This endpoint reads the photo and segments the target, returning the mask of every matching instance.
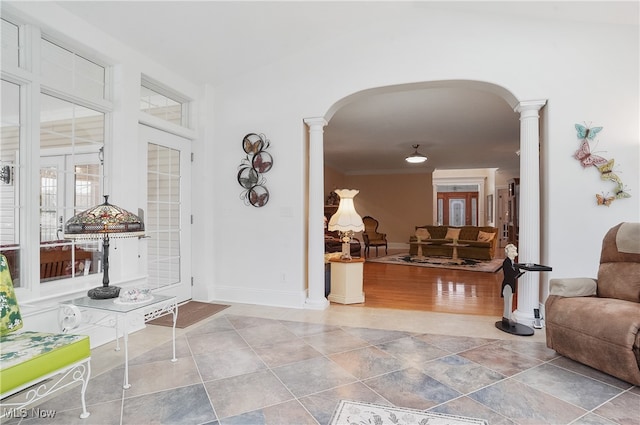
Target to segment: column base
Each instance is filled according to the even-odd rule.
[[[305,301],[304,308],[308,309],[317,310],[324,310],[328,308],[330,304],[329,301],[325,298],[320,299],[322,300],[317,300],[309,298],[308,297]]]
[[[365,303],[365,296],[363,291],[360,295],[349,295],[351,296],[341,295],[329,294],[328,299],[332,302],[343,304],[350,304]]]
[[[521,336],[530,336],[534,335],[534,330],[527,326],[508,320],[502,320],[495,322],[495,327],[500,330],[501,330],[510,334]]]

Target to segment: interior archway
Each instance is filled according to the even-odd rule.
[[[328,122],[324,136],[324,152],[325,164],[331,167],[336,154],[347,158],[351,166],[363,158],[365,165],[342,170],[346,175],[408,173],[430,173],[436,169],[496,168],[507,175],[502,180],[519,176],[519,159],[516,153],[519,149],[520,137],[519,114],[513,110],[519,101],[508,90],[493,84],[476,81],[445,81],[416,83],[363,90],[341,99],[332,106],[326,116]],[[410,151],[411,143],[427,142],[420,148],[430,157],[426,167],[407,167],[403,160]],[[415,120],[414,128],[423,128],[420,140],[402,136],[394,140],[372,140],[372,134],[381,134],[386,138],[392,133],[417,135],[417,131],[407,131],[408,119]],[[448,120],[441,120],[435,132],[431,132],[429,120],[419,116],[421,114],[439,116],[448,113],[454,115]],[[396,161],[392,166],[377,168],[375,155],[383,155],[388,162]],[[442,149],[456,151],[457,159],[455,163],[440,155]],[[343,114],[346,110],[346,117],[355,117],[357,123],[351,128],[345,124]],[[441,127],[447,124],[455,128],[450,141]],[[452,93],[453,102],[442,107],[441,100]],[[492,158],[473,153],[479,148],[491,153]],[[379,115],[373,114],[367,123],[367,112],[379,107]],[[403,99],[409,103],[404,107],[394,110]],[[365,112],[359,114],[354,110],[364,105]],[[360,145],[358,149],[348,149],[351,144]],[[463,155],[466,150],[471,157],[468,161]],[[488,106],[482,103],[482,99],[490,99]],[[500,108],[495,116],[490,114],[496,110],[498,103]],[[485,128],[489,128],[487,136],[482,134]],[[332,187],[325,187],[325,195]],[[465,140],[460,136],[465,134],[469,136]],[[428,100],[432,94],[435,101]],[[405,114],[408,108],[414,111]],[[435,113],[429,114],[429,107]],[[364,143],[359,138],[367,139]],[[461,106],[454,110],[456,104]],[[338,130],[334,130],[337,122]],[[362,215],[369,213],[360,211]]]
[[[519,116],[514,111],[517,100],[514,95],[501,87],[485,82],[452,80],[446,81],[415,83],[368,89],[344,97],[331,106],[325,116],[328,125],[324,130],[324,156],[326,164],[347,175],[362,174],[431,172],[435,169],[486,168],[498,168],[500,172],[516,176],[519,171],[519,161],[516,153],[519,149]],[[409,166],[402,160],[412,152],[415,144],[420,144],[420,151],[430,158],[425,164]]]

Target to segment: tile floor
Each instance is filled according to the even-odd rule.
[[[8,424],[232,424],[327,424],[340,398],[483,418],[491,424],[640,424],[640,388],[558,356],[545,345],[544,329],[529,337],[517,337],[494,329],[495,318],[489,317],[367,308],[333,304],[325,311],[302,310],[246,305],[235,305],[189,328],[177,330],[177,362],[171,363],[171,328],[148,326],[130,337],[130,389],[123,390],[123,353],[114,351],[114,342],[94,349],[92,356],[92,377],[86,394],[90,418],[80,419],[79,389],[75,388],[39,405],[41,411],[56,410],[55,418],[27,418],[2,421]]]

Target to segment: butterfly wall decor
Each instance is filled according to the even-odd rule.
[[[598,206],[599,205],[608,206],[617,198],[614,196],[610,196],[602,194],[596,194],[596,198]]]
[[[238,167],[237,181],[245,190],[241,193],[240,198],[248,205],[259,207],[265,206],[269,199],[269,191],[264,185],[266,180],[262,175],[270,170],[273,165],[273,157],[265,150],[270,146],[270,142],[263,133],[249,133],[242,139],[242,147],[246,155],[241,161],[241,163]]]
[[[625,187],[626,186],[621,183],[619,183],[615,191],[615,198],[618,199],[630,198],[631,196],[629,193],[625,191]]]
[[[603,165],[597,166],[598,170],[600,171],[602,180],[609,180],[620,184],[620,178],[613,171],[615,160],[611,158],[608,162]]]
[[[595,194],[597,205],[605,206],[609,207],[614,200],[621,199],[630,198],[631,196],[626,189],[617,173],[613,170],[615,162],[614,158],[608,159],[592,153],[589,141],[594,139],[603,129],[603,126],[589,127],[587,125],[575,124],[574,126],[577,132],[577,136],[580,141],[579,149],[573,154],[574,158],[578,160],[583,168],[587,168],[594,165],[600,173],[601,180],[608,181],[617,184],[613,195],[605,194]]]
[[[577,131],[578,138],[580,139],[584,139],[593,140],[595,137],[603,128],[602,126],[590,128],[582,125],[580,124],[575,124],[575,127]]]
[[[587,139],[583,139],[579,149],[575,152],[574,157],[580,161],[583,167],[596,166],[603,165],[607,163],[607,159],[603,157],[590,153],[590,147],[589,143]]]

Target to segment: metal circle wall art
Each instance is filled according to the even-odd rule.
[[[246,156],[242,159],[237,176],[238,183],[245,189],[239,197],[248,205],[259,207],[266,205],[269,199],[269,192],[265,185],[266,181],[263,174],[271,170],[273,163],[273,159],[270,153],[265,150],[270,146],[270,142],[264,134],[249,133],[242,139],[242,146]]]

